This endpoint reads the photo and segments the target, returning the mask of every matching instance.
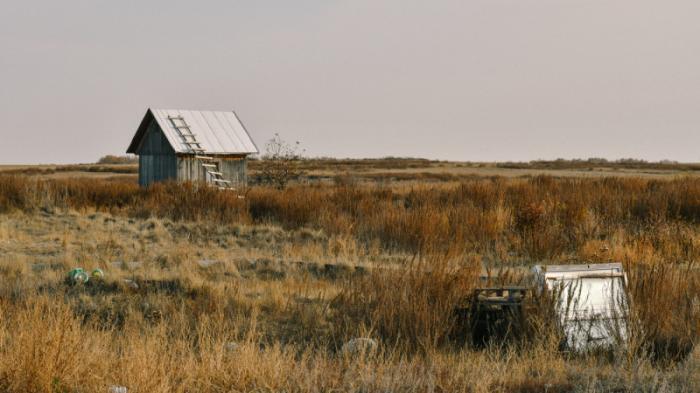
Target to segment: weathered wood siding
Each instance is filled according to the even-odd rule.
[[[174,155],[170,156],[166,155],[139,155],[139,184],[142,186],[147,186],[155,182],[170,180],[175,180],[177,175],[176,170],[176,158]]]
[[[220,171],[223,175],[224,179],[232,181],[233,185],[247,185],[247,160],[243,157],[230,157],[219,159],[219,167]]]
[[[194,155],[179,155],[177,158],[177,177],[178,181],[207,182],[206,171],[200,160],[194,158]]]
[[[218,165],[218,169],[225,180],[230,180],[234,186],[247,184],[246,169],[246,161],[245,157],[213,156],[214,159],[206,162]],[[177,177],[178,181],[190,181],[195,182],[199,181],[206,182],[210,182],[211,180],[201,161],[189,155],[179,155],[177,158]]]
[[[211,182],[210,176],[202,165],[203,161],[195,158],[194,154],[176,154],[156,121],[152,120],[148,126],[147,130],[137,150],[139,157],[139,185],[147,186],[155,182],[170,180],[198,182]],[[213,156],[213,160],[205,162],[218,165],[218,171],[222,173],[223,178],[231,181],[231,185],[236,186],[245,185],[247,181],[246,172],[246,160],[245,155],[219,155]]]
[[[149,125],[146,133],[138,149],[139,159],[139,185],[146,186],[155,182],[160,181],[173,180],[177,178],[177,160],[174,151],[160,129],[156,122],[152,121]]]

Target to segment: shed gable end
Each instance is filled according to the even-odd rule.
[[[141,155],[173,155],[176,153],[155,119],[151,119],[135,149],[135,153]]]

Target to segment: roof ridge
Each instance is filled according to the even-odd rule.
[[[180,130],[169,120],[169,116],[181,116],[189,127],[190,131],[203,148],[204,153],[229,154],[253,154],[258,152],[256,145],[234,111],[191,110],[177,109],[165,109],[149,108],[146,113],[127,151],[131,153],[138,153],[140,141],[145,135],[147,126],[151,121],[151,116],[157,123],[169,143],[175,152],[188,154],[192,152],[189,146],[185,144]]]

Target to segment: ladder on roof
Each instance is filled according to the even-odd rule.
[[[179,133],[183,139],[183,143],[188,147],[191,152],[195,154],[195,159],[198,160],[208,176],[206,182],[222,190],[235,190],[230,180],[224,179],[223,174],[219,169],[218,163],[212,157],[207,155],[201,144],[197,139],[191,128],[187,123],[183,117],[179,116],[167,116],[173,126]]]

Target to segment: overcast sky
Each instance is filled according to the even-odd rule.
[[[90,162],[105,154],[123,154],[148,107],[215,110],[235,109],[260,147],[274,132],[291,141],[300,140],[310,156],[362,157],[407,156],[472,161],[492,161],[587,157],[665,159],[700,162],[700,0],[470,0],[450,1],[371,0],[131,1],[16,1],[0,0],[0,163],[49,163]]]

